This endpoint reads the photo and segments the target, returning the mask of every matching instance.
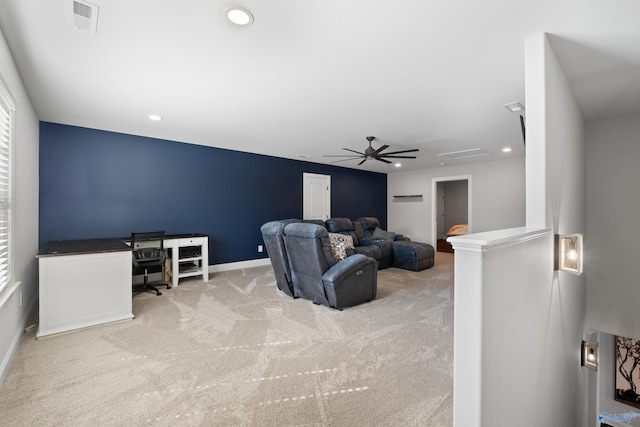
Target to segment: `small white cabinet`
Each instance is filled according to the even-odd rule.
[[[180,278],[198,276],[202,276],[203,281],[208,281],[208,235],[194,234],[192,235],[169,235],[165,237],[164,246],[167,251],[167,260],[165,266],[165,271],[168,276],[173,286],[178,286]]]

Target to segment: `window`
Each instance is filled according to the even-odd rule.
[[[12,161],[11,152],[13,129],[13,115],[15,108],[12,98],[1,74],[0,75],[0,292],[11,282],[11,259],[12,255],[11,244],[11,219],[12,175],[11,166]]]

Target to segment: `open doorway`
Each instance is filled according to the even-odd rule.
[[[453,233],[458,235],[462,233],[466,234],[471,232],[472,227],[471,176],[457,176],[451,177],[433,178],[432,183],[432,244],[439,252],[453,252],[450,244],[446,242],[447,237]]]

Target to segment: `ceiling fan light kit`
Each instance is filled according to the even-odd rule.
[[[377,160],[391,165],[393,162],[386,159],[415,159],[416,156],[397,155],[413,152],[418,152],[420,149],[413,149],[390,152],[383,153],[389,146],[386,144],[377,149],[372,148],[372,143],[376,138],[373,136],[367,136],[366,138],[370,145],[362,152],[346,148],[342,148],[345,150],[357,154],[355,155],[329,155],[323,157],[348,157],[342,160],[337,160],[331,163],[346,161],[363,159],[357,165],[361,165],[368,160]]]

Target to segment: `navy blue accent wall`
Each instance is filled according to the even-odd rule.
[[[210,235],[210,264],[242,261],[266,257],[266,253],[257,253],[257,245],[263,243],[259,227],[269,220],[302,217],[302,172],[330,175],[332,188],[332,217],[376,216],[386,228],[387,216],[387,175],[383,174],[157,139],[57,124],[40,122],[40,162],[39,237],[41,245],[49,240],[58,240],[129,236],[132,231],[165,230],[168,234],[201,233]]]

